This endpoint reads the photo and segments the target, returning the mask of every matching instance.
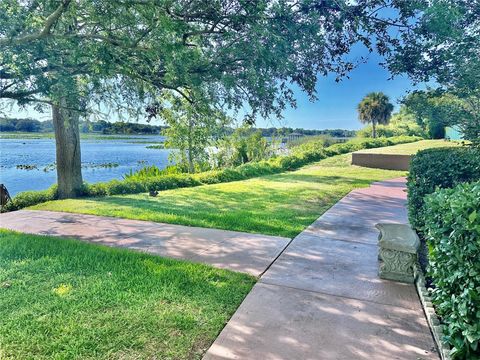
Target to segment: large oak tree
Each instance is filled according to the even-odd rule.
[[[279,115],[286,106],[296,106],[290,85],[294,84],[314,99],[317,76],[335,73],[340,78],[356,65],[344,58],[354,44],[360,43],[383,54],[398,41],[391,36],[390,28],[407,29],[409,20],[414,14],[408,2],[380,0],[362,0],[355,2],[344,0],[125,0],[118,1],[56,0],[5,0],[0,3],[0,98],[16,100],[21,105],[33,103],[39,105],[46,104],[52,108],[55,127],[59,197],[70,197],[79,193],[82,185],[78,120],[80,115],[86,115],[93,104],[108,103],[126,111],[140,104],[147,104],[151,117],[163,110],[163,91],[173,92],[195,106],[234,111],[246,106],[250,110],[249,117]],[[395,18],[382,17],[382,8],[396,7]]]

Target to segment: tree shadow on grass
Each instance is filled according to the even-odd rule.
[[[150,198],[144,195],[134,196],[118,196],[90,199],[99,205],[88,213],[137,219],[205,227],[209,227],[290,237],[297,234],[307,226],[338,200],[342,195],[337,193],[331,194],[321,190],[317,191],[310,189],[297,188],[291,191],[287,190],[263,187],[246,197],[244,192],[236,193],[210,188],[208,194],[210,201],[197,193],[162,198],[162,192],[155,198]]]
[[[90,198],[96,205],[91,210],[77,211],[93,214],[186,225],[286,236],[290,237],[296,235],[333,205],[353,187],[367,187],[372,181],[353,177],[327,176],[293,173],[287,173],[266,177],[245,187],[245,182],[237,187],[232,183],[166,191],[153,198],[143,194],[137,195]],[[286,184],[277,188],[276,183]]]

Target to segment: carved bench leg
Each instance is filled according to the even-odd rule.
[[[414,266],[416,259],[416,254],[414,254],[398,251],[380,248],[379,255],[381,262],[379,269],[379,274],[380,278],[385,279],[409,283],[414,283]]]

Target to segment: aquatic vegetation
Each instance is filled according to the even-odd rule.
[[[147,149],[165,149],[165,147],[164,143],[159,143],[161,144],[151,145],[146,146]]]
[[[56,163],[51,163],[53,164],[49,164],[43,168],[44,173],[45,172],[48,172],[56,170]]]
[[[20,170],[28,170],[26,171],[34,170],[38,170],[38,169],[37,165],[33,164],[19,164],[15,166],[17,167],[16,168]]]
[[[101,164],[93,163],[83,163],[82,166],[84,168],[114,168],[119,166],[119,164],[115,162],[109,162],[107,163],[99,163]]]

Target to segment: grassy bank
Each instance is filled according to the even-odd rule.
[[[369,149],[361,150],[358,152],[365,153],[388,154],[411,155],[415,154],[419,151],[431,148],[450,147],[456,147],[461,146],[461,141],[446,141],[441,139],[439,140],[424,140],[416,142],[402,144],[391,146]]]
[[[255,281],[252,277],[203,265],[167,259],[119,249],[108,248],[66,239],[19,234],[0,230],[0,359],[71,359],[75,358],[108,359],[200,359],[203,352],[207,349],[252,287]]]
[[[155,198],[146,194],[52,201],[32,207],[32,209],[74,212],[189,225],[293,237],[301,231],[352,189],[367,186],[373,181],[402,176],[404,172],[364,168],[350,165],[351,155],[346,154],[326,159],[314,165],[295,171],[255,178],[249,180],[163,191]]]

